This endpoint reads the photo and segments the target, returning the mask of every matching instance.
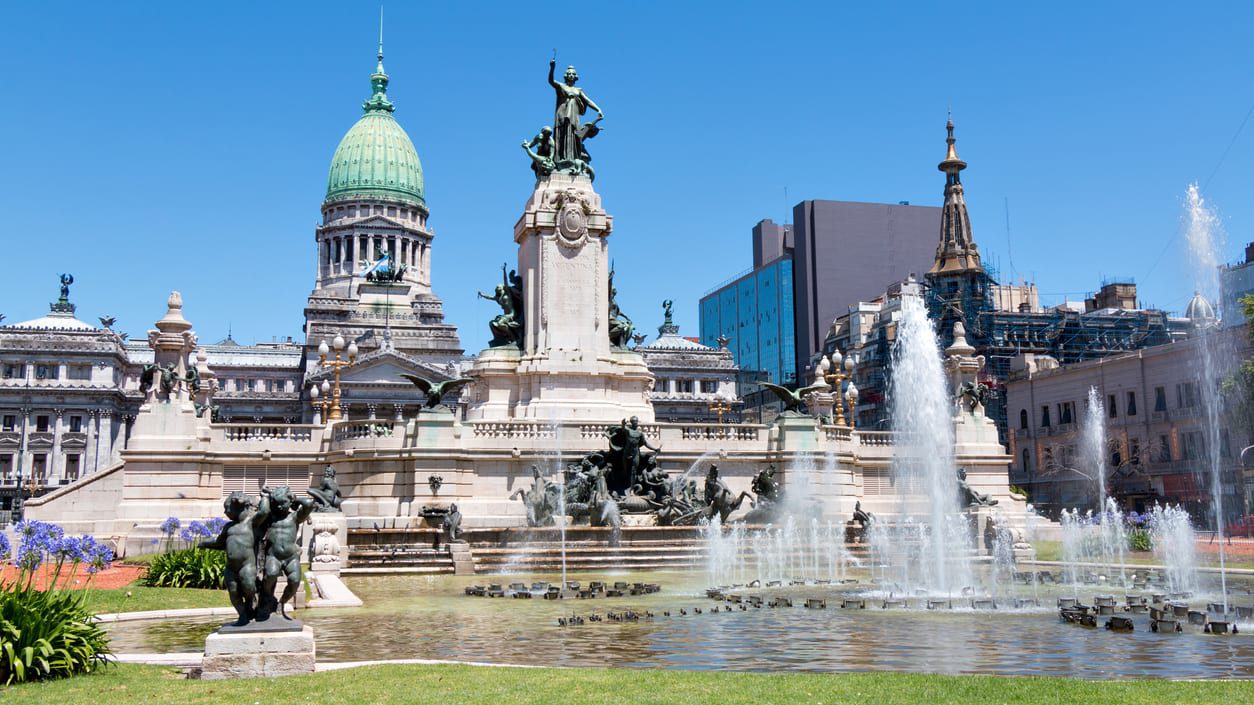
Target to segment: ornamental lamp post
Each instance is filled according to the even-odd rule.
[[[854,383],[850,381],[847,387],[845,396],[849,405],[849,427],[852,429],[856,428],[856,408],[859,392]]]
[[[721,398],[717,398],[708,404],[709,408],[711,412],[717,414],[718,423],[722,425],[724,414],[729,413],[732,409],[732,405],[726,400]]]
[[[843,372],[842,361],[844,359],[839,349],[835,349],[830,356],[830,369],[836,370],[830,374],[823,374],[824,381],[830,383],[835,382],[835,394],[836,398],[835,409],[835,417],[834,421],[837,426],[842,426],[846,425],[844,414],[844,405],[841,399],[841,384],[848,376]]]
[[[329,347],[325,339],[319,345],[320,364],[324,367],[330,367],[334,372],[334,385],[328,390],[329,383],[324,381],[322,385],[324,404],[327,404],[327,392],[330,392],[329,413],[325,415],[328,421],[333,422],[342,419],[341,401],[342,397],[341,378],[342,369],[349,366],[355,362],[358,352],[357,344],[353,342],[347,345],[347,360],[342,360],[342,355],[345,351],[345,340],[342,335],[337,334]],[[334,361],[328,361],[330,348],[334,348]]]

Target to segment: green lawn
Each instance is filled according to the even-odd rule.
[[[219,705],[239,703],[301,703],[334,704],[417,703],[482,705],[597,705],[601,703],[747,705],[770,703],[875,705],[969,703],[1030,703],[1102,705],[1197,703],[1198,704],[1254,702],[1254,681],[1200,682],[1148,681],[1100,682],[1042,678],[959,677],[876,673],[841,675],[795,674],[752,674],[661,670],[547,669],[488,668],[465,666],[378,666],[282,678],[224,681],[186,681],[176,668],[121,665],[92,676],[0,689],[4,702],[58,705],[124,703],[166,703]]]
[[[162,588],[144,587],[135,582],[125,587],[113,589],[91,589],[88,598],[88,605],[93,614],[205,607],[230,607],[229,599],[225,590],[212,590],[185,588]]]

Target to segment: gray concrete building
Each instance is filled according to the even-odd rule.
[[[812,357],[820,351],[834,319],[849,312],[851,306],[879,295],[892,283],[904,281],[911,273],[921,276],[932,265],[941,224],[941,207],[820,200],[808,200],[795,205],[793,213],[794,298],[796,329],[795,351],[798,369],[807,369]]]

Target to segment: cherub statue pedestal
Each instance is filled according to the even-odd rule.
[[[276,615],[264,622],[253,622],[241,627],[226,625],[206,638],[204,655],[198,677],[205,680],[278,676],[311,673],[315,671],[315,643],[312,629],[295,620],[286,620]]]

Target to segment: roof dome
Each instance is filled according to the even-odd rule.
[[[420,160],[411,140],[392,115],[394,106],[386,96],[388,77],[384,70],[381,50],[378,65],[371,79],[373,94],[362,106],[366,113],[346,132],[334,154],[328,176],[327,201],[377,198],[402,201],[425,207],[423,174]]]
[[[1207,300],[1199,291],[1196,291],[1187,306],[1185,314],[1188,319],[1196,326],[1202,326],[1209,325],[1215,322],[1216,316],[1213,306]]]

